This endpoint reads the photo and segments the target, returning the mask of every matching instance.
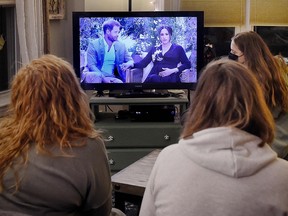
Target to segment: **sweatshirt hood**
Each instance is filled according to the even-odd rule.
[[[262,147],[257,146],[263,141],[259,137],[255,136],[237,128],[229,127],[219,127],[215,128],[211,128],[195,133],[190,137],[179,141],[179,147],[184,151],[182,152],[194,162],[203,167],[229,176],[238,178],[252,175],[266,166],[277,158],[277,154],[272,150],[268,144],[266,144]]]

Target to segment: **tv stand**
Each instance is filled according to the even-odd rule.
[[[120,98],[158,98],[169,97],[171,96],[169,92],[167,91],[144,91],[140,90],[142,91],[127,91],[115,92],[113,91],[109,93],[110,98],[111,97]]]
[[[150,152],[157,148],[161,149],[173,143],[177,143],[182,127],[180,121],[181,114],[187,109],[188,101],[187,96],[177,97],[149,98],[129,98],[101,97],[96,97],[94,96],[90,98],[90,106],[96,118],[95,124],[96,128],[101,130],[106,143],[111,171],[113,173],[117,172],[144,156]],[[114,106],[123,106],[126,108],[136,108],[144,106],[148,107],[167,106],[167,107],[174,106],[176,111],[174,120],[164,121],[162,119],[154,121],[136,121],[126,116],[129,112],[129,110],[125,111],[121,117],[119,117],[117,110],[106,109],[107,106],[117,108]]]

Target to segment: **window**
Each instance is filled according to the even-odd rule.
[[[273,55],[277,55],[280,54],[284,57],[288,58],[288,26],[255,26],[254,29],[263,39],[267,44]]]
[[[212,60],[212,59],[223,56],[227,56],[230,51],[230,46],[231,38],[234,36],[235,32],[235,27],[205,27],[204,30],[204,63],[206,64]]]

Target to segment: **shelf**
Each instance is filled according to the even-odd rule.
[[[105,105],[109,104],[112,105],[117,105],[128,104],[132,105],[139,104],[186,104],[189,102],[187,97],[175,97],[155,98],[125,98],[105,97],[94,97],[94,96],[90,98],[90,104]]]
[[[182,127],[179,120],[182,112],[187,108],[189,101],[187,97],[146,98],[125,98],[103,97],[91,97],[90,102],[90,106],[96,118],[95,125],[96,128],[103,132],[103,137],[105,141],[107,149],[111,171],[116,172],[124,168],[156,148],[162,149],[171,144],[177,143],[182,129]],[[103,112],[99,111],[99,105],[128,105],[129,113],[130,115],[131,108],[140,105],[140,107],[157,105],[154,107],[170,105],[177,107],[179,109],[175,109],[175,117],[164,119],[166,121],[156,121],[152,118],[147,121],[137,121],[129,115],[125,118],[116,118],[119,113],[111,112]],[[159,110],[159,115],[166,114],[160,111]],[[154,108],[149,107],[151,112],[153,112]]]
[[[154,127],[161,127],[163,124],[168,125],[170,124],[173,125],[180,122],[179,120],[179,116],[175,116],[175,117],[174,121],[134,121],[129,118],[129,117],[122,119],[118,119],[116,118],[117,114],[116,113],[98,112],[96,116],[95,124],[99,126],[100,125],[102,126],[107,125],[111,125],[114,127],[125,127],[131,125],[131,123],[136,127],[139,125],[143,126],[148,125],[148,126],[152,124],[153,124]]]

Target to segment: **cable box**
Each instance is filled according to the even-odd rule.
[[[140,121],[145,122],[143,121],[148,121],[153,122],[151,121],[169,122],[174,121],[175,113],[175,106],[173,105],[130,105],[129,108],[130,117],[131,121]]]

